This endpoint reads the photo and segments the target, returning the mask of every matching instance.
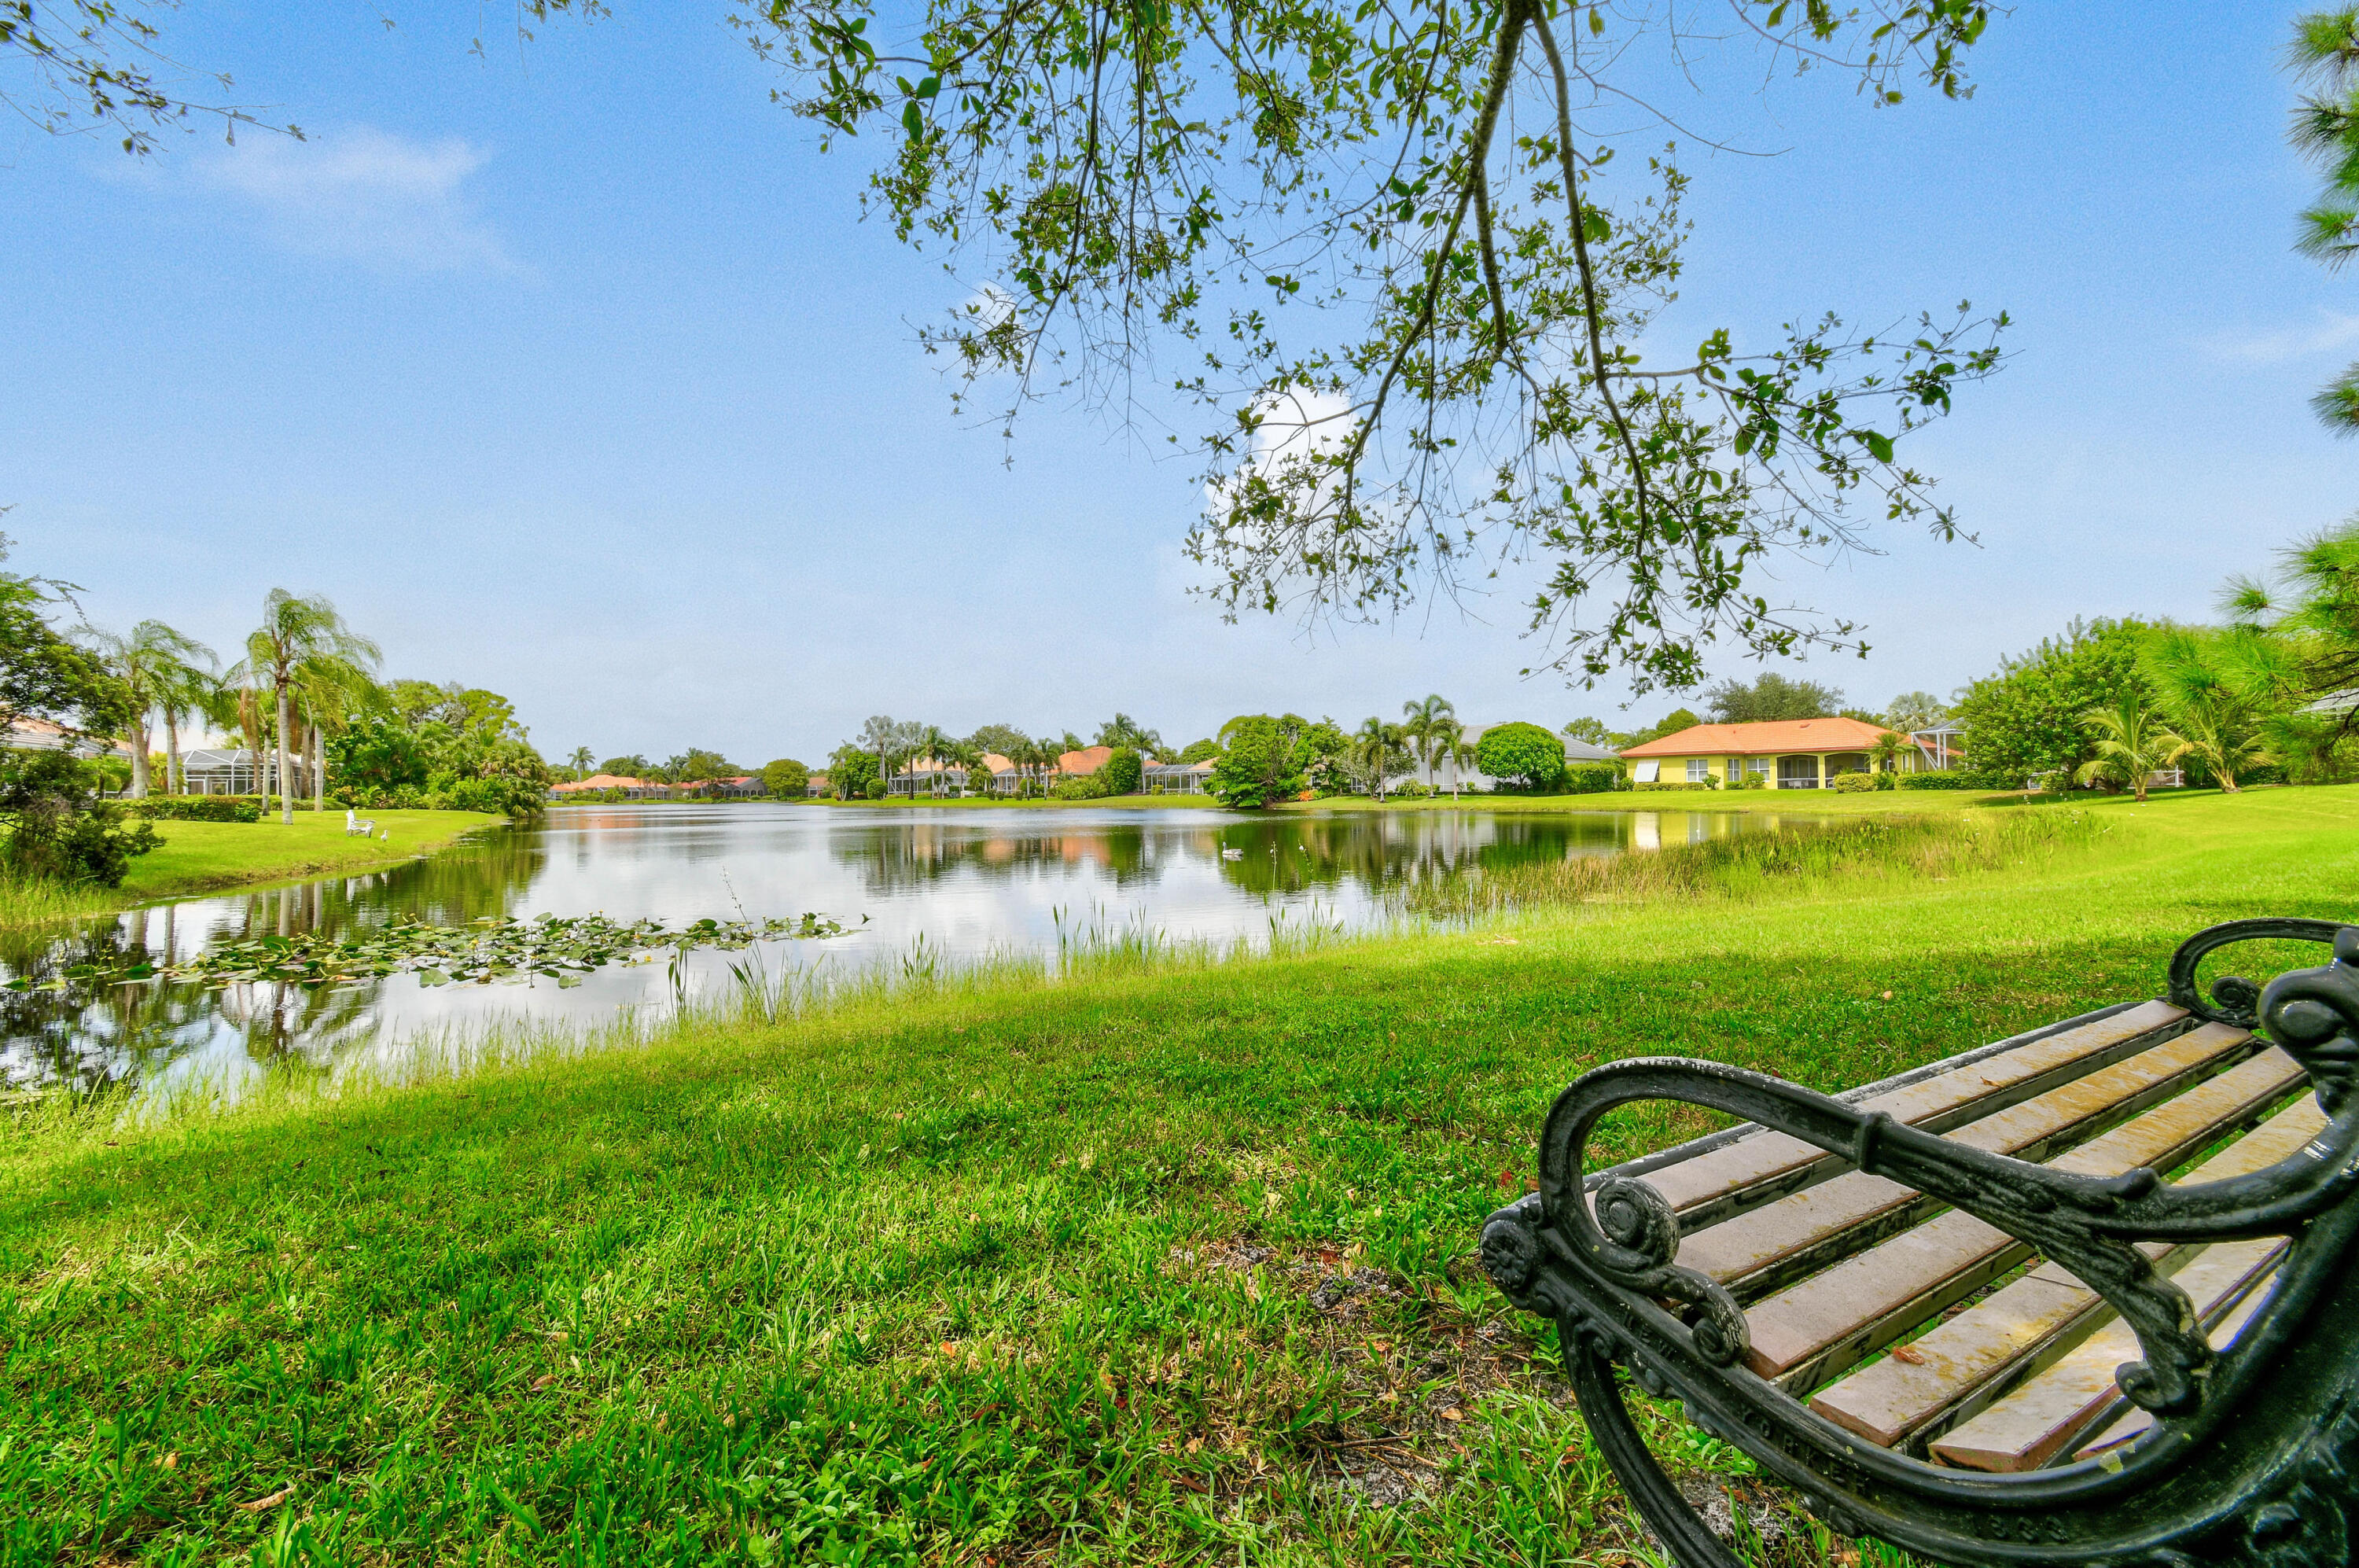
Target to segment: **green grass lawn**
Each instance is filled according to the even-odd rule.
[[[121,888],[63,890],[0,882],[0,927],[117,909],[148,899],[258,883],[291,880],[399,862],[448,844],[464,832],[503,820],[483,813],[432,811],[383,811],[367,813],[386,837],[346,836],[342,809],[321,812],[299,809],[290,826],[273,814],[255,823],[160,821],[155,823],[163,846],[135,859]]]
[[[1656,899],[1542,909],[1452,931],[1332,942],[1266,962],[1118,966],[1055,982],[953,984],[781,1020],[707,1018],[656,1040],[410,1087],[303,1092],[140,1127],[57,1106],[21,1108],[0,1152],[0,1556],[15,1563],[1131,1563],[1609,1564],[1652,1561],[1549,1364],[1549,1336],[1505,1308],[1474,1267],[1478,1224],[1532,1171],[1532,1138],[1556,1089],[1591,1064],[1638,1053],[1705,1054],[1834,1088],[2107,1002],[2155,994],[2169,947],[2208,921],[2252,913],[2359,916],[2359,788],[2199,797],[1959,815],[1956,853],[1832,865]],[[1658,1420],[1673,1464],[1741,1472],[1729,1451]],[[1668,1112],[1622,1128],[1614,1156],[1699,1126]],[[1763,1560],[1817,1564],[1832,1550],[1806,1534]],[[2006,826],[2053,811],[2070,833]]]

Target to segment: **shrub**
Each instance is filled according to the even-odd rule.
[[[1828,781],[1826,788],[1832,791],[1850,793],[1872,792],[1876,787],[1875,776],[1863,772],[1839,774]]]
[[[1762,789],[1767,788],[1768,779],[1767,775],[1749,771],[1741,775],[1738,780],[1731,787],[1739,789]]]
[[[1997,781],[1984,774],[1962,769],[1897,774],[1896,788],[1908,790],[1995,790],[2020,788],[2020,780]]]
[[[8,871],[22,877],[116,887],[122,883],[133,857],[158,847],[163,843],[151,822],[127,817],[118,805],[96,799],[95,783],[103,774],[84,760],[60,751],[10,751],[0,755],[0,815],[10,822],[5,857]]]
[[[223,796],[191,796],[188,797],[153,797],[121,802],[122,810],[130,816],[140,819],[252,823],[260,820],[264,808],[259,798]]]
[[[888,791],[886,782],[880,778],[868,779],[864,791],[865,799],[872,800],[882,800]]]
[[[1563,742],[1549,730],[1534,724],[1512,723],[1496,725],[1484,732],[1476,746],[1476,767],[1495,779],[1516,780],[1525,789],[1542,789],[1553,786],[1567,770]]]
[[[1305,768],[1277,720],[1266,715],[1244,715],[1224,728],[1228,745],[1216,759],[1209,791],[1222,803],[1239,808],[1261,808],[1277,800],[1294,798],[1305,786]]]
[[[1570,793],[1608,792],[1623,788],[1623,776],[1619,766],[1612,763],[1596,762],[1582,764],[1571,768],[1565,774],[1565,786]]]
[[[1139,792],[1143,785],[1143,759],[1136,748],[1115,747],[1095,777],[1100,785],[1097,794],[1106,796],[1131,795]]]
[[[775,798],[785,800],[799,800],[806,797],[810,771],[803,763],[793,759],[779,759],[768,763],[761,769],[761,776],[766,790]]]

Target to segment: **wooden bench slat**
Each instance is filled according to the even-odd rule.
[[[1754,1370],[1804,1388],[1824,1380],[2013,1267],[2030,1253],[2023,1244],[1966,1213],[1951,1212],[1862,1252],[1763,1301],[1750,1312]],[[2149,1165],[2169,1169],[2280,1100],[2303,1080],[2301,1068],[2275,1048],[2049,1162],[2054,1169],[2103,1177]]]
[[[2146,1049],[2146,1038],[2187,1018],[2181,1008],[2158,999],[1995,1055],[1953,1071],[1860,1102],[1858,1109],[1884,1113],[1901,1122],[1939,1133],[2022,1101]],[[1688,1229],[1699,1230],[1842,1171],[1845,1162],[1803,1139],[1766,1130],[1648,1174],[1646,1179],[1669,1202]]]
[[[1732,1286],[1740,1301],[1769,1294],[1841,1256],[1864,1248],[1909,1225],[1937,1204],[1897,1182],[1856,1171],[1783,1198],[1734,1220],[1682,1236],[1677,1262]],[[2190,1083],[2226,1068],[2258,1048],[2247,1031],[2209,1023],[2102,1070],[1945,1134],[1968,1147],[2038,1160],[2113,1127]]]
[[[2253,1287],[2228,1315],[2211,1330],[2208,1338],[2215,1351],[2226,1351],[2235,1341],[2252,1317],[2266,1304],[2271,1293],[2265,1281]],[[2099,1437],[2074,1455],[2075,1459],[2086,1458],[2126,1445],[2154,1424],[2156,1417],[2143,1409],[2130,1406],[2122,1419],[2106,1428]]]
[[[2006,1392],[2001,1379],[2028,1377],[2068,1348],[2070,1334],[2103,1310],[2102,1299],[2060,1266],[2049,1262],[1909,1344],[1909,1358],[1888,1357],[1829,1387],[1810,1400],[1817,1412],[1880,1445],[1896,1446],[1943,1421],[1962,1421],[1977,1412],[1964,1402]],[[1870,1290],[1893,1302],[1906,1290],[1929,1294],[1924,1283],[1890,1283],[1855,1267],[1886,1251],[1887,1244],[1765,1304],[1753,1314],[1756,1353],[1767,1350],[1779,1371],[1825,1345],[1841,1343],[1841,1328],[1821,1335],[1821,1344],[1788,1348],[1790,1330],[1769,1311],[1789,1297],[1834,1281],[1861,1300],[1855,1334],[1876,1307],[1864,1297]],[[2326,1125],[2314,1098],[2305,1095],[2183,1179],[2188,1185],[2222,1181],[2266,1168],[2295,1153]],[[2222,1091],[2268,1064],[2272,1051],[2186,1096]],[[1947,1303],[1940,1302],[1894,1327],[1900,1333]],[[2140,1248],[2159,1261],[2174,1249],[2155,1242]],[[1895,1254],[1889,1263],[1895,1271],[1908,1266],[1907,1257]],[[2099,1142],[2110,1142],[2139,1126],[2134,1123]],[[1948,1215],[1919,1230],[1966,1216]]]
[[[1931,1444],[1930,1453],[1945,1464],[1990,1471],[2017,1472],[2038,1468],[2050,1459],[2118,1397],[2115,1369],[2142,1355],[2130,1325],[2116,1319],[2026,1384]],[[2204,1247],[2172,1277],[2192,1300],[2200,1318],[2213,1320],[2275,1267],[2287,1244],[2283,1237],[2264,1237]]]

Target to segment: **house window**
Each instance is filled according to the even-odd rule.
[[[1635,765],[1633,779],[1636,783],[1653,783],[1658,781],[1659,763],[1654,760],[1642,760]]]
[[[1786,756],[1778,759],[1777,784],[1780,789],[1819,789],[1821,783],[1819,758],[1814,755]]]
[[[1707,758],[1690,758],[1686,765],[1686,776],[1688,783],[1696,784],[1708,782],[1711,767]]]
[[[1766,777],[1771,771],[1773,759],[1767,757],[1757,757],[1745,759],[1745,770],[1750,774]]]
[[[1741,758],[1730,757],[1725,763],[1725,781],[1730,784],[1734,784],[1739,781],[1743,766]]]

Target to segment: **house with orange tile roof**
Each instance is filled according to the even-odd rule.
[[[549,793],[558,796],[612,789],[638,789],[644,787],[641,779],[602,772],[580,780],[562,782],[551,786]]]
[[[1634,784],[1734,785],[1749,776],[1761,778],[1767,787],[1781,789],[1822,789],[1841,774],[1869,771],[1871,752],[1886,727],[1841,716],[1814,719],[1723,724],[1701,724],[1620,751]],[[1921,761],[1914,746],[1899,758],[1904,768]]]

